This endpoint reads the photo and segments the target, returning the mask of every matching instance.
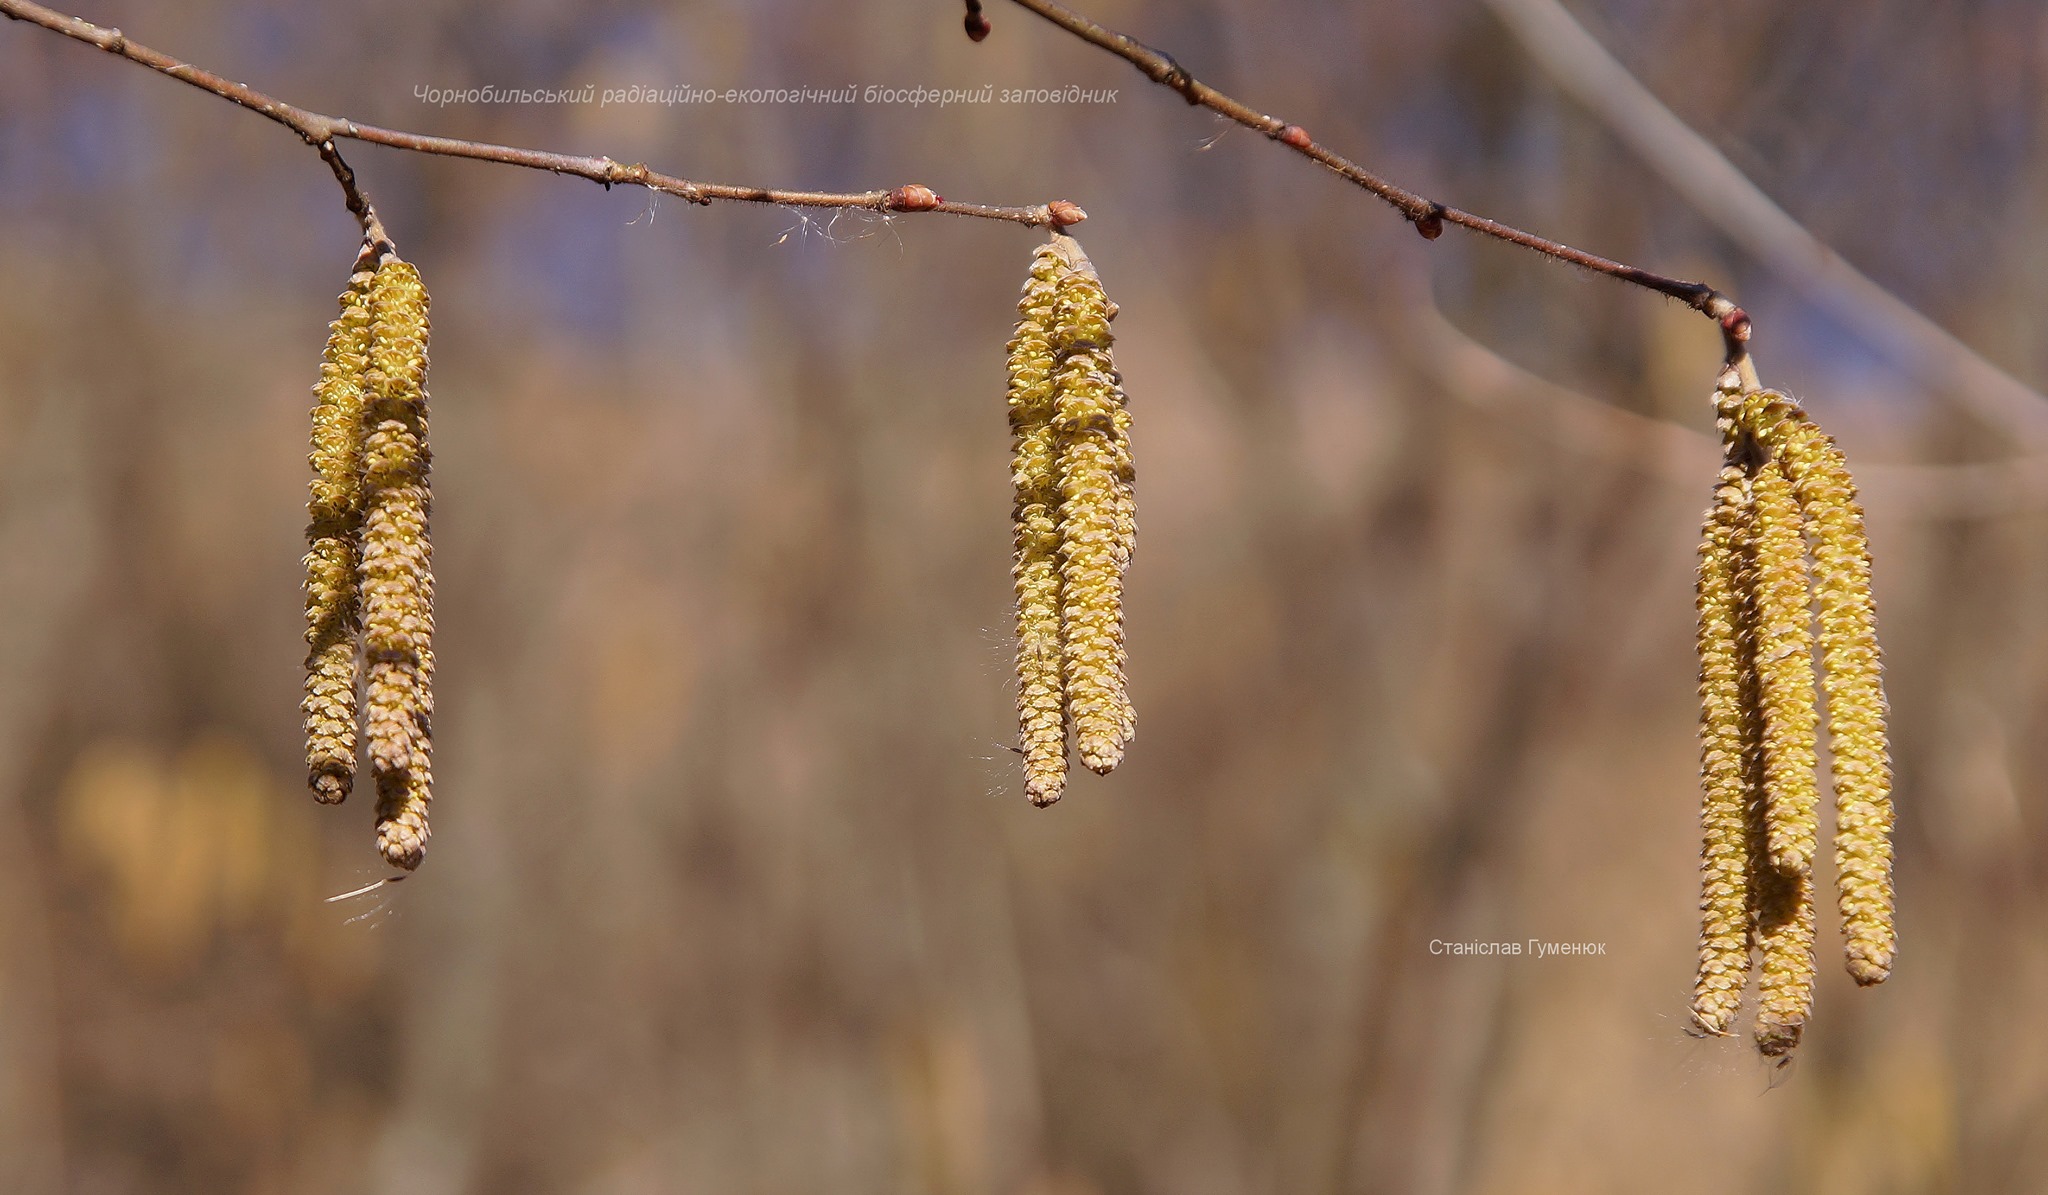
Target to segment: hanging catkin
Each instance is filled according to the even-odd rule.
[[[357,575],[362,507],[361,482],[364,389],[371,327],[370,296],[372,273],[364,261],[350,279],[324,353],[312,419],[310,463],[316,473],[309,494],[305,585],[308,653],[302,706],[310,787],[322,803],[339,803],[351,792],[357,756],[356,684],[360,626]]]
[[[1089,261],[1075,240],[1060,234],[1053,241],[1072,266],[1060,280],[1055,299],[1051,340],[1056,362],[1054,426],[1058,444],[1063,601],[1062,628],[1069,716],[1082,762],[1098,774],[1116,767],[1134,730],[1134,714],[1127,691],[1123,617],[1123,582],[1135,532],[1128,415],[1119,377],[1110,359],[1112,308]]]
[[[430,797],[432,581],[427,521],[429,513],[426,373],[429,299],[415,267],[389,254],[377,269],[371,290],[372,332],[365,410],[363,463],[364,505],[360,575],[366,684],[365,737],[378,795],[377,836],[380,851],[393,866],[411,869],[420,863],[428,833],[427,808]]]
[[[1761,763],[1754,752],[1756,705],[1753,689],[1754,613],[1748,599],[1749,483],[1741,468],[1730,465],[1719,476],[1701,547],[1697,592],[1703,786],[1701,932],[1692,1014],[1696,1027],[1714,1036],[1730,1034],[1750,969],[1748,803],[1757,787],[1752,774]]]
[[[1763,390],[1749,395],[1744,404],[1751,422],[1765,429],[1806,514],[1818,601],[1823,690],[1827,701],[1836,813],[1835,862],[1848,972],[1861,984],[1877,984],[1889,975],[1895,950],[1890,833],[1893,817],[1881,659],[1876,639],[1868,543],[1852,480],[1839,449],[1787,396]]]
[[[1890,841],[1892,811],[1885,715],[1866,534],[1840,451],[1790,398],[1773,391],[1744,388],[1733,368],[1715,395],[1727,456],[1703,538],[1698,596],[1703,790],[1702,919],[1692,1021],[1705,1034],[1730,1034],[1754,951],[1760,958],[1756,1042],[1766,1056],[1783,1056],[1797,1046],[1811,1011],[1815,978],[1813,868],[1818,839],[1817,706],[1813,653],[1816,607],[1836,806],[1835,854],[1848,969],[1860,984],[1886,978],[1895,954]]]
[[[1131,416],[1110,353],[1110,322],[1116,312],[1078,241],[1057,233],[1036,251],[1019,305],[1020,320],[1009,346],[1009,419],[1012,432],[1014,574],[1017,603],[1018,715],[1027,794],[1036,805],[1057,801],[1066,783],[1066,732],[1071,725],[1083,763],[1100,774],[1115,768],[1135,730],[1134,710],[1128,695],[1123,625],[1123,586],[1136,535],[1135,472],[1130,444]]]
[[[1049,340],[1056,296],[1062,275],[1071,268],[1050,242],[1037,250],[1019,302],[1020,320],[1009,346],[1009,413],[1013,450],[1014,579],[1017,608],[1017,663],[1020,749],[1024,757],[1027,795],[1034,804],[1047,805],[1059,799],[1066,780],[1066,704],[1060,627],[1061,605],[1058,449],[1053,424],[1056,402],[1053,388],[1054,354]]]

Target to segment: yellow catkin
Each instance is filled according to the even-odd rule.
[[[1827,700],[1836,812],[1835,857],[1848,972],[1860,984],[1880,983],[1890,974],[1897,946],[1893,906],[1891,834],[1893,815],[1881,658],[1877,646],[1867,537],[1852,480],[1839,448],[1787,397],[1766,390],[1747,396],[1744,409],[1783,463],[1804,513],[1813,554],[1815,590],[1818,598],[1823,687]]]
[[[1801,874],[1810,872],[1818,838],[1817,715],[1811,629],[1812,613],[1805,561],[1806,549],[1800,512],[1789,480],[1778,460],[1759,463],[1752,478],[1752,592],[1756,617],[1756,663],[1761,701],[1761,739],[1765,777],[1767,845],[1771,861],[1781,872]]]
[[[1116,405],[1112,420],[1113,432],[1110,442],[1117,481],[1114,526],[1117,539],[1116,554],[1126,572],[1134,555],[1136,539],[1136,472],[1129,436],[1133,423],[1119,372],[1110,370],[1111,395]],[[1130,700],[1127,686],[1121,691],[1120,728],[1123,742],[1126,748],[1135,736],[1135,709]]]
[[[1055,413],[1060,493],[1059,527],[1062,559],[1062,631],[1069,716],[1083,763],[1100,774],[1118,765],[1136,723],[1126,687],[1122,590],[1135,530],[1135,508],[1129,489],[1128,413],[1111,359],[1109,320],[1114,312],[1078,243],[1060,234],[1052,242],[1072,267],[1058,285],[1053,320]]]
[[[1697,586],[1703,802],[1699,957],[1692,1007],[1693,1023],[1700,1032],[1720,1036],[1729,1035],[1743,995],[1750,964],[1750,899],[1748,876],[1747,806],[1752,797],[1757,714],[1753,671],[1754,617],[1746,599],[1749,484],[1741,468],[1723,468],[1703,532]]]
[[[1766,745],[1769,730],[1764,726],[1768,670],[1757,664],[1744,680],[1758,713],[1754,731],[1758,737],[1749,754],[1748,775],[1751,796],[1745,807],[1749,870],[1750,942],[1758,957],[1759,990],[1754,1039],[1763,1056],[1784,1057],[1797,1046],[1811,1012],[1815,977],[1814,950],[1815,924],[1811,869],[1784,870],[1777,864],[1772,843],[1774,821],[1783,816],[1780,795],[1772,790]],[[1765,640],[1764,613],[1757,604],[1765,586],[1758,585],[1756,540],[1762,536],[1762,527],[1751,527],[1750,574],[1744,581],[1756,635],[1751,646],[1760,654]],[[1754,517],[1773,464],[1764,461],[1751,477],[1753,523],[1762,521]]]
[[[308,652],[302,705],[309,785],[321,803],[339,803],[351,792],[357,752],[356,680],[360,613],[357,588],[358,540],[361,517],[362,408],[371,323],[370,306],[371,271],[363,267],[350,278],[324,352],[313,412],[309,462],[316,473],[309,492],[305,584]]]
[[[420,862],[428,833],[426,809],[430,795],[432,582],[427,520],[429,512],[426,373],[429,299],[415,267],[389,255],[377,269],[372,288],[373,327],[364,424],[364,510],[360,572],[364,659],[367,665],[365,735],[378,793],[378,844],[388,863],[410,870]]]
[[[1019,303],[1020,321],[1009,347],[1008,407],[1013,449],[1014,578],[1017,608],[1018,711],[1027,796],[1035,804],[1045,806],[1059,799],[1066,781],[1066,706],[1060,626],[1061,596],[1058,513],[1060,503],[1053,381],[1055,361],[1049,338],[1059,280],[1070,268],[1053,244],[1038,249]]]

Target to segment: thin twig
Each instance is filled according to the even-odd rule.
[[[2048,438],[2048,400],[1858,270],[1775,203],[1717,149],[1670,110],[1554,0],[1486,0],[1489,6],[1557,86],[1589,110],[1714,225],[1853,329],[1871,346],[1891,354],[1905,348],[1905,362],[1929,388],[1953,391],[1985,417],[2038,444]]]
[[[1476,409],[1498,414],[1515,404],[1525,405],[1538,431],[1561,450],[1587,455],[1655,477],[1692,495],[1701,477],[1712,474],[1724,451],[1718,436],[1631,411],[1550,381],[1515,364],[1455,326],[1418,279],[1409,278],[1402,287],[1412,298],[1403,306],[1405,335],[1399,338],[1414,365],[1455,398]],[[1883,507],[1894,522],[1944,523],[2025,515],[2048,507],[2048,453],[1984,462],[1945,464],[1863,463],[1854,471],[1864,503]]]
[[[1447,223],[1678,299],[1721,324],[1729,367],[1749,370],[1747,347],[1751,329],[1750,319],[1734,302],[1704,283],[1682,281],[1586,252],[1491,219],[1438,203],[1387,181],[1314,141],[1301,126],[1267,115],[1194,78],[1169,55],[1048,0],[1014,0],[1019,5],[1084,40],[1131,63],[1149,79],[1182,95],[1189,104],[1204,107],[1293,149],[1395,207],[1426,239],[1435,239]]]
[[[1025,207],[985,205],[944,200],[927,187],[912,184],[885,190],[851,193],[801,191],[697,182],[657,172],[642,163],[622,164],[608,157],[579,156],[428,135],[367,125],[301,108],[132,41],[116,29],[104,28],[25,0],[0,0],[0,16],[31,23],[175,78],[284,125],[320,152],[340,182],[350,211],[362,222],[368,240],[384,240],[374,213],[333,144],[336,139],[350,139],[426,154],[474,159],[586,178],[609,188],[614,184],[640,186],[703,205],[718,201],[895,212],[931,212],[1012,222],[1035,227],[1059,227],[1079,222],[1086,215],[1075,205],[1062,201]]]

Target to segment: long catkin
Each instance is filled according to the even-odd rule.
[[[1826,695],[1836,813],[1835,861],[1847,970],[1860,985],[1880,983],[1890,974],[1896,951],[1890,836],[1894,818],[1881,657],[1876,639],[1869,548],[1861,510],[1844,458],[1834,442],[1785,396],[1766,391],[1747,396],[1748,416],[1761,427],[1790,478],[1804,516],[1813,553],[1815,590],[1818,599],[1823,691]]]
[[[1052,241],[1072,267],[1061,279],[1055,298],[1051,342],[1055,357],[1054,391],[1060,496],[1059,523],[1062,560],[1062,630],[1068,711],[1082,763],[1100,774],[1117,766],[1136,726],[1127,687],[1123,618],[1123,579],[1130,560],[1135,527],[1127,406],[1110,356],[1112,307],[1078,243],[1062,235]]]
[[[1067,727],[1063,653],[1060,630],[1062,586],[1060,561],[1058,444],[1053,424],[1056,402],[1053,386],[1054,353],[1049,339],[1059,281],[1070,268],[1052,243],[1037,250],[1019,302],[1020,321],[1009,346],[1008,406],[1013,448],[1013,515],[1020,748],[1024,758],[1027,796],[1035,805],[1049,805],[1062,795],[1067,773]]]
[[[365,417],[364,468],[365,505],[360,573],[363,610],[363,652],[367,669],[365,735],[378,794],[377,835],[380,852],[393,865],[411,870],[419,864],[429,832],[426,810],[430,799],[432,582],[429,513],[426,374],[429,300],[416,268],[390,255],[377,269],[372,288],[372,345]]]
[[[1703,532],[1697,584],[1701,719],[1701,767],[1703,784],[1700,935],[1691,1019],[1700,1032],[1720,1036],[1730,1035],[1750,969],[1750,911],[1747,810],[1755,788],[1757,717],[1753,670],[1755,613],[1748,600],[1749,483],[1741,468],[1729,465],[1719,475]]]
[[[356,682],[360,624],[357,578],[362,501],[363,404],[371,326],[371,271],[364,267],[351,276],[324,352],[313,412],[309,461],[316,475],[309,487],[305,584],[308,652],[302,704],[309,784],[319,802],[338,803],[352,790],[357,751]]]

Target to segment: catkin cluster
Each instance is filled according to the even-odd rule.
[[[1876,984],[1889,976],[1895,949],[1891,871],[1891,779],[1867,542],[1853,484],[1840,451],[1791,398],[1770,390],[1745,390],[1731,377],[1715,395],[1727,455],[1705,523],[1697,588],[1703,790],[1702,925],[1691,1019],[1703,1034],[1730,1035],[1755,954],[1760,958],[1756,1042],[1765,1056],[1784,1056],[1796,1046],[1812,1005],[1815,972],[1813,866],[1818,847],[1816,624],[1820,651],[1819,688],[1826,698],[1836,819],[1834,849],[1848,970],[1859,984]]]
[[[1020,321],[1009,347],[1008,409],[1013,440],[1014,530],[1019,722],[1028,798],[1041,807],[1059,799],[1066,780],[1068,726],[1084,764],[1100,774],[1115,768],[1134,733],[1134,712],[1126,689],[1122,591],[1135,540],[1135,475],[1129,437],[1131,422],[1119,376],[1112,363],[1110,323],[1116,312],[1078,241],[1057,233],[1037,250],[1019,303]]]
[[[417,270],[386,247],[378,254],[367,248],[343,296],[324,356],[313,410],[306,591],[309,652],[303,704],[310,786],[322,803],[340,803],[352,789],[361,732],[377,792],[377,843],[392,865],[411,870],[420,863],[429,831],[433,582],[428,527],[427,365],[428,297]]]

